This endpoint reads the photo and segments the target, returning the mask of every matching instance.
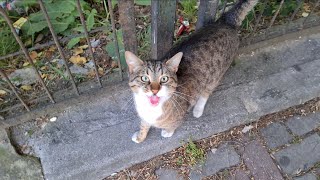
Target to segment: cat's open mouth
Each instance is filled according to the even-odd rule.
[[[157,95],[153,95],[149,97],[148,97],[150,102],[152,106],[157,106],[159,103],[160,97],[156,96]]]

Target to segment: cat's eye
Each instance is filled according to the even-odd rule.
[[[162,83],[166,83],[169,79],[169,77],[167,76],[163,76],[162,78],[161,76],[160,82]]]
[[[142,76],[141,79],[143,82],[148,82],[149,80],[150,79],[146,76]]]

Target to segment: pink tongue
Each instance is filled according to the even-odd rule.
[[[153,105],[157,105],[159,103],[159,99],[160,99],[158,96],[154,95],[150,97],[149,96],[150,103]]]

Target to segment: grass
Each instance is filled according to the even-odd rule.
[[[193,166],[198,163],[203,163],[205,159],[205,151],[197,146],[190,138],[188,143],[185,146],[184,156],[183,159],[179,159],[178,162],[182,161],[181,162],[182,164],[183,160],[184,159],[187,164],[191,166]]]
[[[195,22],[194,20],[196,19],[197,15],[198,8],[197,5],[197,0],[183,0],[181,1],[180,2],[180,3],[182,7],[182,13],[184,17],[185,18],[190,21]]]
[[[0,35],[1,39],[0,44],[0,56],[4,56],[4,55],[12,53],[19,50],[19,46],[16,41],[14,37],[8,27],[5,26],[5,24],[0,24]],[[0,68],[4,66],[6,65],[4,63],[0,63]]]

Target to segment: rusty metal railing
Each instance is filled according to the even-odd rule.
[[[48,97],[52,103],[56,103],[52,95],[44,81],[41,76],[27,50],[16,31],[11,20],[4,9],[0,5],[0,13],[10,28],[11,31],[28,61],[31,66],[35,72],[38,79],[42,86],[45,90]],[[67,60],[53,27],[51,22],[47,11],[42,0],[38,0],[38,4],[40,5],[40,8],[43,13],[47,23],[55,44],[63,61],[67,74],[70,80],[76,95],[80,95],[78,88],[70,70],[68,66]],[[81,7],[80,0],[76,0],[76,4],[82,26],[84,31],[84,35],[86,39],[89,48],[89,52],[92,58],[95,75],[98,83],[101,88],[102,84],[100,79],[99,74],[91,44],[83,13]],[[27,103],[23,99],[20,95],[11,81],[2,69],[0,69],[0,74],[7,83],[16,96],[27,111],[31,110]],[[120,69],[119,73],[121,77],[123,76],[121,67],[119,50],[116,33],[116,31],[112,7],[113,6],[109,5],[109,11],[111,18],[111,20],[113,27],[115,43],[118,59],[118,65]],[[19,55],[19,51],[15,53],[8,56],[2,57],[1,56],[0,60],[17,55]],[[112,3],[109,0],[108,2],[110,4]],[[53,43],[49,44],[52,45]]]
[[[153,9],[162,12],[160,13],[151,12],[151,16],[153,25],[152,28],[153,35],[152,39],[159,39],[152,44],[157,47],[152,49],[156,52],[151,52],[159,57],[165,51],[161,48],[171,48],[167,46],[171,43],[174,31],[172,23],[167,23],[168,20],[173,21],[177,19],[172,12],[165,13],[165,9],[170,10],[176,9],[176,3],[172,3],[171,0],[151,0]],[[61,44],[63,43],[58,38],[51,23],[50,18],[42,0],[37,0],[43,13],[54,41],[35,48],[28,49],[30,50],[38,49],[54,45],[57,47],[65,69],[68,79],[71,83],[73,88],[73,92],[76,96],[80,96],[79,88],[69,68],[65,53]],[[225,0],[224,1],[218,0],[200,0],[200,5],[198,11],[198,15],[197,30],[206,21],[211,18],[218,17],[220,15],[233,4]],[[0,7],[0,14],[8,25],[15,39],[18,43],[24,55],[35,72],[39,82],[45,91],[45,98],[50,100],[52,104],[56,102],[44,81],[30,56],[28,51],[17,34],[14,28],[11,20],[4,9]],[[261,0],[261,8],[258,14],[254,14],[254,18],[251,24],[252,30],[243,37],[244,45],[247,45],[253,43],[257,34],[261,30],[260,26],[264,16],[264,12],[267,7],[269,1],[265,0]],[[79,0],[75,0],[77,9],[84,32],[84,36],[88,45],[90,55],[92,59],[95,77],[100,88],[102,84],[99,74],[98,68],[90,40],[89,35],[81,5]],[[113,34],[113,38],[115,42],[115,48],[117,60],[117,64],[120,69],[119,74],[122,81],[123,77],[122,65],[120,61],[120,54],[118,40],[117,38],[115,17],[112,9],[111,0],[107,0],[108,8],[108,13],[110,13],[110,18]],[[31,101],[26,102],[17,90],[15,86],[10,80],[3,69],[0,69],[0,74],[7,83],[17,99],[21,102],[20,107],[24,107],[27,111],[34,110],[30,107]],[[263,33],[265,36],[263,40],[268,39],[268,35],[275,26],[275,23],[286,1],[281,0],[271,18],[265,25],[263,29]],[[297,6],[292,13],[287,17],[286,22],[279,35],[282,35],[292,31],[290,26],[303,6],[304,0],[297,1]],[[316,0],[311,10],[298,27],[297,30],[307,28],[309,20],[319,6],[320,4],[320,0]],[[0,61],[6,58],[22,54],[20,52],[16,52],[11,54],[0,57]],[[169,8],[165,6],[169,4],[175,7],[171,7]],[[1,123],[1,115],[0,117],[0,125]],[[320,25],[319,21],[317,25]],[[102,29],[96,31],[102,31]]]

